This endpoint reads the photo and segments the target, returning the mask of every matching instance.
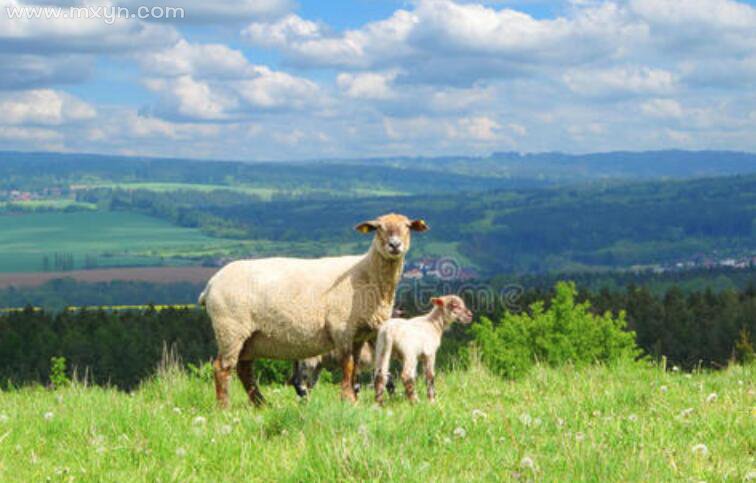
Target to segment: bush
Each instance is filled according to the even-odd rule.
[[[556,286],[556,293],[548,310],[544,310],[544,302],[536,302],[530,306],[530,313],[515,314],[505,313],[499,324],[494,325],[490,319],[482,318],[481,322],[473,326],[474,342],[479,348],[483,363],[496,373],[506,377],[516,377],[525,373],[536,361],[555,366],[569,362],[578,365],[634,358],[641,353],[636,345],[634,332],[625,330],[626,324],[624,311],[614,318],[609,311],[600,317],[589,312],[590,302],[576,304],[575,299],[577,291],[573,282],[559,282]]]

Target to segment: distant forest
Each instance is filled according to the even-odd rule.
[[[4,386],[48,381],[51,357],[64,356],[70,368],[77,368],[80,377],[87,371],[94,382],[130,389],[154,372],[165,347],[174,347],[184,362],[198,365],[209,360],[216,350],[209,321],[203,309],[149,308],[141,310],[119,310],[85,309],[55,312],[30,309],[0,313],[0,383]],[[636,331],[638,343],[649,357],[667,356],[669,364],[689,369],[699,366],[721,368],[733,359],[745,360],[753,357],[756,331],[756,286],[752,284],[744,290],[696,291],[687,294],[675,286],[657,296],[646,288],[632,285],[622,290],[581,291],[580,300],[590,300],[596,313],[627,311],[628,329]],[[464,364],[464,349],[470,340],[469,327],[454,326],[444,340],[440,361],[442,367],[453,362]],[[552,290],[530,289],[518,295],[515,307],[506,307],[499,302],[487,309],[480,308],[475,312],[498,321],[505,310],[525,310],[534,301],[545,300],[547,304],[553,295]],[[289,364],[264,362],[261,366],[261,379],[283,382]],[[415,295],[405,291],[401,304],[410,316],[422,310],[414,304]],[[468,296],[468,304],[474,308],[483,305]]]

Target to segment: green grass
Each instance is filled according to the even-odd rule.
[[[368,389],[357,407],[340,402],[335,385],[320,384],[308,403],[298,403],[290,387],[264,386],[269,405],[260,411],[247,405],[238,382],[232,386],[233,406],[228,412],[215,409],[212,383],[175,372],[153,379],[132,394],[80,385],[53,391],[38,387],[0,392],[0,481],[86,480],[91,481],[379,481],[505,481],[519,479],[549,481],[742,481],[755,471],[756,428],[754,367],[734,367],[723,372],[686,375],[634,364],[611,367],[536,369],[516,383],[495,378],[479,366],[438,375],[439,402],[431,406],[424,398],[414,407],[396,395],[382,410],[372,405]],[[694,452],[696,445],[706,445],[706,454]],[[713,392],[717,399],[706,401]]]
[[[140,266],[161,264],[181,264],[180,260],[161,260],[164,251],[174,257],[183,252],[194,252],[211,247],[218,250],[235,242],[205,236],[198,230],[173,226],[168,222],[140,214],[125,212],[82,212],[66,213],[54,212],[50,213],[34,213],[19,215],[0,215],[0,272],[31,272],[43,270],[43,256],[48,256],[52,262],[54,253],[72,253],[77,267],[81,268],[87,255],[97,257],[99,266]]]

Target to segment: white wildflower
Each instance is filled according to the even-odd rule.
[[[176,449],[176,455],[180,457],[182,457],[186,456],[187,453],[185,449],[181,447],[180,447]]]
[[[694,411],[695,410],[691,407],[685,409],[680,413],[680,417],[685,418],[691,415]]]
[[[232,424],[239,424],[241,423],[241,419],[238,417],[234,417],[232,422],[234,423]]]
[[[465,429],[461,427],[457,427],[453,432],[454,436],[458,438],[465,438],[467,433]]]
[[[193,425],[197,426],[201,426],[205,425],[207,421],[205,417],[202,416],[198,416],[193,419]]]
[[[473,420],[482,419],[487,419],[487,414],[481,410],[475,408],[472,412],[472,416]]]
[[[708,403],[712,403],[716,401],[718,397],[717,393],[713,392],[706,397],[706,402]]]
[[[575,433],[575,437],[576,441],[580,442],[584,440],[585,438],[585,437],[584,433],[580,432]]]
[[[636,422],[638,420],[638,416],[635,414],[631,414],[628,416],[628,420],[632,422]]]
[[[0,424],[8,423],[9,419],[8,415],[4,413],[0,413]]]
[[[174,407],[173,410],[173,412],[177,414],[181,414],[182,412],[181,408],[178,407]]]
[[[53,420],[54,416],[53,412],[47,411],[49,412],[44,413],[43,418],[47,421]]]
[[[227,435],[231,433],[232,429],[233,428],[229,425],[222,425],[218,428],[218,432],[222,435]]]
[[[756,471],[750,471],[745,475],[744,480],[745,481],[747,482],[752,481],[756,481]]]
[[[688,373],[687,372],[684,376],[685,378],[690,379],[692,378],[692,374]]]
[[[668,387],[666,385],[662,385],[660,388],[660,390],[663,394],[664,393],[668,392]]]
[[[537,427],[539,427],[542,423],[542,421],[540,417],[536,417],[533,421],[533,425]]]
[[[451,443],[451,439],[448,437],[444,437],[443,440],[444,444],[449,444]]]
[[[565,420],[561,418],[557,418],[557,425],[560,427],[564,426],[565,422]]]
[[[601,415],[600,411],[596,410],[595,409],[592,413],[593,416],[595,417],[599,417]]]
[[[708,455],[708,447],[704,444],[696,444],[691,449],[693,453],[700,456],[704,456]]]
[[[522,413],[519,418],[521,423],[525,425],[526,426],[530,426],[532,422],[532,418],[529,414],[525,413]]]
[[[680,370],[679,366],[675,365],[672,367],[672,371],[675,372],[679,372]]]
[[[520,463],[520,467],[525,469],[529,469],[531,470],[535,469],[535,464],[533,460],[533,459],[528,456],[526,456],[521,459]]]

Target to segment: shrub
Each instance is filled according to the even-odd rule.
[[[544,309],[543,301],[531,304],[529,313],[505,313],[500,322],[494,325],[490,319],[484,318],[473,326],[474,343],[479,347],[483,363],[496,373],[506,377],[516,377],[522,375],[536,362],[542,362],[554,366],[569,362],[578,365],[634,358],[641,353],[636,345],[634,332],[626,330],[625,313],[621,312],[614,318],[610,311],[601,316],[589,312],[590,302],[575,303],[577,291],[573,282],[559,282],[556,286],[555,295],[548,310]]]
[[[70,381],[66,373],[66,361],[65,357],[51,357],[50,382],[53,388],[60,388],[69,385]]]

